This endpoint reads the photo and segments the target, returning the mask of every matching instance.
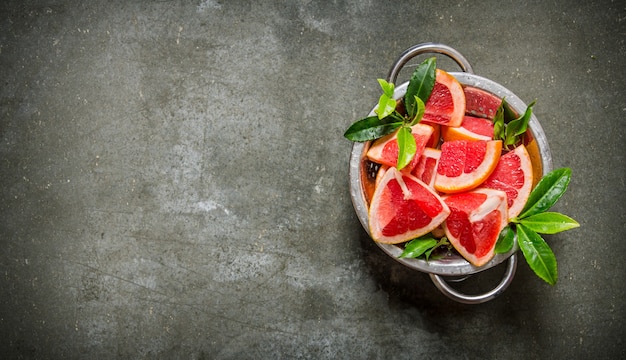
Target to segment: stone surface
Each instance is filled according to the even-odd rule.
[[[626,354],[623,336],[625,283],[621,257],[626,251],[624,128],[626,115],[626,10],[620,1],[406,1],[265,2],[205,0],[174,2],[125,1],[89,2],[61,1],[3,1],[0,8],[0,352],[10,358],[187,358],[199,359],[330,358],[439,359],[620,358]],[[498,298],[482,305],[462,305],[447,299],[435,289],[427,274],[410,271],[382,253],[367,236],[353,212],[347,180],[350,143],[341,136],[349,124],[368,113],[379,94],[376,78],[385,77],[392,62],[406,47],[431,40],[455,47],[472,63],[476,73],[503,84],[527,102],[537,99],[535,110],[550,142],[555,167],[571,166],[574,175],[569,190],[555,208],[581,222],[581,228],[547,238],[560,262],[557,286],[546,285],[521,261],[513,284]],[[495,268],[463,285],[470,290],[499,277],[502,271]]]

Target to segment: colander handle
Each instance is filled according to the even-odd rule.
[[[517,267],[517,254],[512,254],[508,260],[506,271],[500,283],[493,289],[483,294],[471,295],[464,294],[451,287],[442,276],[434,274],[429,274],[431,279],[437,288],[445,295],[451,299],[461,303],[470,304],[478,304],[486,302],[495,298],[501,294],[511,283]]]
[[[399,57],[393,65],[387,77],[387,81],[395,84],[398,75],[400,71],[406,64],[409,60],[418,55],[425,53],[439,53],[447,56],[456,62],[463,72],[474,73],[470,63],[468,61],[463,55],[453,48],[444,44],[434,43],[421,43],[413,46],[405,50]]]

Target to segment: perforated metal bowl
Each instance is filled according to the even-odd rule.
[[[426,261],[425,259],[401,259],[402,248],[396,245],[375,243],[387,254],[407,267],[429,274],[436,287],[449,298],[459,302],[472,304],[486,302],[500,295],[512,281],[516,270],[518,245],[516,238],[514,246],[507,254],[498,254],[489,262],[483,266],[476,267],[457,254],[451,254],[440,259]],[[399,72],[413,57],[425,53],[434,53],[444,55],[454,60],[463,72],[449,72],[464,86],[474,87],[491,93],[500,98],[506,98],[507,102],[516,113],[523,113],[528,106],[508,89],[493,81],[474,74],[471,65],[461,54],[452,48],[442,44],[426,43],[413,46],[402,53],[393,65],[386,80],[395,83]],[[357,215],[363,227],[369,234],[368,215],[369,201],[365,189],[367,179],[365,166],[366,162],[365,155],[370,145],[370,141],[363,143],[355,143],[352,149],[349,172],[350,176],[351,197]],[[507,267],[502,280],[495,288],[485,293],[470,295],[461,293],[453,288],[446,280],[453,277],[457,279],[476,274],[500,264],[507,261]],[[552,158],[545,134],[537,118],[533,114],[529,122],[529,130],[532,140],[527,147],[532,160],[535,172],[544,175],[552,170]],[[408,82],[395,87],[394,98],[401,99],[405,94]],[[368,116],[375,115],[373,108]]]

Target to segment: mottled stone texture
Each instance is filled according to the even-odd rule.
[[[1,358],[76,359],[441,359],[624,358],[626,346],[624,342],[625,166],[624,128],[626,115],[626,9],[621,1],[308,1],[49,1],[3,1],[0,6],[0,347]],[[574,173],[570,188],[555,208],[580,221],[581,228],[547,238],[559,261],[559,281],[554,288],[540,281],[522,260],[512,285],[497,299],[475,307],[452,302],[437,291],[426,274],[408,270],[381,252],[368,238],[354,214],[348,188],[348,162],[351,144],[341,136],[351,122],[366,115],[380,95],[376,78],[385,77],[393,60],[407,47],[425,41],[443,42],[461,51],[473,65],[476,73],[503,84],[527,102],[537,99],[535,111],[550,141],[555,167],[570,166]],[[489,286],[503,271],[497,268],[463,285],[467,291]]]

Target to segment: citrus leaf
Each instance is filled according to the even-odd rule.
[[[398,152],[397,169],[400,170],[410,163],[414,156],[416,152],[416,143],[414,138],[411,132],[411,128],[407,126],[402,126],[399,130],[397,134],[398,148]]]
[[[419,97],[415,96],[414,109],[414,117],[410,124],[410,126],[412,126],[420,122],[425,112],[425,105],[424,103]]]
[[[392,117],[388,117],[380,119],[376,116],[372,116],[360,120],[352,124],[343,135],[349,140],[359,142],[374,140],[391,133],[404,123]]]
[[[558,273],[556,259],[554,254],[546,242],[539,234],[522,224],[518,224],[517,228],[518,242],[520,248],[529,266],[535,273],[535,274],[548,283],[552,285],[556,283]]]
[[[379,99],[378,105],[375,111],[377,114],[379,119],[382,119],[392,114],[395,110],[397,104],[396,100],[391,97],[387,96],[386,94],[382,94]]]
[[[518,118],[509,122],[505,129],[505,137],[503,146],[508,146],[516,144],[520,136],[526,132],[528,127],[528,123],[532,115],[532,108],[536,102],[533,101],[527,108],[524,114]]]
[[[438,241],[431,237],[424,238],[417,238],[412,240],[406,244],[403,253],[398,257],[403,258],[416,258],[420,256],[437,245]]]
[[[510,252],[509,251],[513,248],[515,236],[515,232],[511,228],[510,226],[507,226],[500,232],[494,251],[497,254]]]
[[[429,260],[433,251],[439,247],[442,246],[446,245],[450,245],[450,244],[447,237],[444,236],[432,247],[424,253],[426,260]]]
[[[393,83],[390,83],[383,79],[377,79],[382,89],[384,94],[388,96],[386,97],[392,98],[394,94],[395,86]]]
[[[530,194],[525,206],[517,219],[522,219],[546,211],[556,203],[566,190],[571,178],[571,168],[561,168],[552,171],[544,176]]]
[[[404,99],[409,118],[414,117],[415,113],[413,104],[415,100],[415,96],[419,97],[425,104],[428,99],[434,86],[436,77],[436,57],[431,57],[420,64],[414,71],[407,87]]]
[[[505,130],[504,119],[504,113],[505,99],[503,98],[501,103],[497,109],[493,120],[494,124],[494,137],[493,135],[494,140],[505,140],[505,135],[504,128]]]
[[[538,233],[549,234],[554,234],[571,229],[579,227],[579,223],[564,214],[553,212],[543,212],[519,220],[519,222],[528,228]]]
[[[508,123],[517,118],[518,118],[518,115],[515,111],[506,100],[505,102],[503,98],[503,103],[504,123]]]

